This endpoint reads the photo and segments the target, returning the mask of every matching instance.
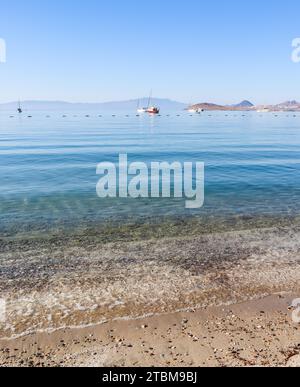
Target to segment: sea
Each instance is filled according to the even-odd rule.
[[[174,218],[212,218],[269,216],[295,216],[300,212],[300,113],[208,112],[198,115],[185,112],[166,112],[159,116],[137,115],[133,112],[116,112],[100,114],[93,112],[33,112],[19,115],[7,112],[0,112],[0,232],[5,236],[34,232],[48,232],[56,229],[69,231],[73,228],[102,225],[123,222],[127,223],[159,221]],[[197,162],[205,162],[205,202],[203,208],[192,210],[185,209],[185,198],[149,198],[129,199],[113,198],[101,199],[97,196],[96,187],[99,177],[96,173],[97,163],[108,162],[118,164],[119,154],[127,154],[129,162]]]
[[[288,112],[268,113],[246,112],[204,112],[199,115],[186,112],[162,112],[158,116],[138,115],[134,112],[64,112],[46,111],[17,113],[1,111],[0,119],[0,338],[12,338],[34,333],[74,327],[84,327],[119,319],[138,318],[142,316],[238,302],[280,292],[298,291],[299,278],[300,202],[300,113]],[[199,162],[205,165],[204,204],[201,208],[186,209],[185,198],[100,198],[97,194],[97,164],[105,162],[118,164],[120,154],[127,154],[129,162],[142,162],[148,165],[153,162]]]

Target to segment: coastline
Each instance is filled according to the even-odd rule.
[[[296,295],[278,294],[261,299],[228,306],[207,308],[130,320],[115,321],[87,328],[77,328],[61,330],[51,333],[34,334],[14,340],[1,340],[0,366],[43,367],[142,367],[190,367],[300,367],[300,348],[299,325],[293,323],[289,306]]]
[[[249,219],[243,225],[239,222],[227,231],[229,221],[214,233],[215,225],[179,222],[171,227],[163,224],[132,226],[125,230],[120,226],[118,232],[113,228],[103,233],[86,231],[80,235],[33,237],[2,238],[0,245],[0,260],[2,273],[0,283],[1,295],[7,300],[7,319],[0,329],[0,361],[2,365],[55,365],[100,364],[103,351],[116,351],[112,343],[103,345],[108,330],[118,327],[130,343],[126,347],[119,343],[122,349],[113,356],[108,352],[113,365],[191,365],[215,365],[215,357],[210,358],[208,348],[213,344],[205,342],[191,361],[184,356],[165,362],[152,355],[140,358],[140,351],[132,357],[132,345],[138,350],[148,334],[144,329],[136,340],[130,336],[132,323],[150,327],[154,320],[161,333],[157,339],[156,329],[149,333],[149,343],[156,339],[164,349],[169,330],[173,329],[169,322],[175,320],[177,327],[184,315],[197,315],[201,321],[209,310],[211,320],[217,324],[213,329],[213,336],[221,340],[222,336],[217,323],[219,314],[236,307],[246,321],[232,332],[231,338],[234,342],[239,339],[240,332],[246,329],[249,335],[243,339],[256,346],[253,334],[255,330],[256,310],[262,302],[266,310],[271,307],[269,319],[258,325],[264,326],[262,340],[268,340],[272,348],[278,352],[278,338],[272,339],[273,329],[280,331],[280,349],[286,353],[293,347],[292,353],[298,354],[299,330],[291,321],[291,313],[287,308],[300,294],[300,226],[297,219],[279,222],[266,221],[261,229],[259,223]],[[271,364],[285,365],[285,357],[278,354],[277,360],[271,359],[271,351],[265,356]],[[193,342],[184,335],[178,346],[187,352]],[[99,331],[100,336],[95,351],[89,336]],[[231,365],[227,356],[218,364]],[[219,349],[228,353],[228,343]],[[232,365],[241,365],[241,361],[233,360]],[[191,328],[198,332],[196,322]],[[276,326],[270,328],[272,320]],[[244,316],[244,308],[249,313]]]
[[[300,93],[298,85],[300,66],[300,1],[292,0],[287,4],[252,1],[251,6],[229,0],[223,5],[200,1],[182,2],[97,2],[39,1],[1,2],[0,55],[0,281],[0,368],[96,368],[95,383],[201,383],[202,367],[221,368],[300,367]]]

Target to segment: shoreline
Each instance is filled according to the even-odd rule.
[[[0,340],[0,366],[43,367],[51,366],[68,367],[126,367],[157,366],[166,367],[204,367],[208,366],[219,367],[271,367],[300,366],[300,345],[299,324],[293,323],[290,305],[296,294],[274,295],[257,300],[226,306],[201,309],[146,317],[134,320],[120,320],[85,328],[64,329],[51,333],[40,333],[13,340]]]
[[[81,220],[80,225],[73,222],[72,224],[64,223],[54,225],[45,220],[44,223],[33,225],[21,223],[17,223],[13,228],[0,228],[0,252],[7,246],[11,248],[20,247],[26,247],[34,248],[40,245],[54,244],[56,245],[75,242],[86,243],[92,242],[105,244],[109,243],[125,241],[129,242],[136,241],[177,237],[195,236],[200,235],[226,232],[243,231],[278,227],[300,226],[300,212],[293,215],[288,215],[281,213],[271,215],[262,213],[258,214],[242,214],[226,213],[217,216],[213,213],[199,216],[195,215],[184,216],[180,215],[147,217],[132,220],[126,218],[114,219],[110,221],[101,221]]]
[[[34,331],[71,326],[89,325],[121,318],[136,318],[142,315],[168,313],[192,307],[207,307],[228,303],[235,303],[279,292],[300,290],[299,254],[300,250],[300,227],[275,228],[208,234],[186,237],[166,238],[127,242],[117,242],[105,244],[88,240],[79,241],[75,244],[48,244],[29,246],[9,245],[0,250],[0,260],[2,272],[0,282],[1,296],[7,300],[7,317],[6,326],[0,330],[0,337],[8,337]]]
[[[262,338],[272,345],[277,352],[282,349],[286,354],[290,347],[297,356],[300,342],[299,329],[291,322],[291,313],[287,308],[300,294],[300,228],[298,222],[286,226],[217,232],[200,233],[195,226],[190,236],[182,235],[148,239],[148,234],[138,233],[137,240],[123,239],[104,242],[105,236],[96,234],[80,238],[72,237],[67,244],[63,236],[54,243],[51,237],[46,241],[34,240],[4,241],[0,242],[0,265],[2,271],[0,281],[1,297],[7,301],[7,320],[0,325],[0,365],[58,365],[99,364],[104,349],[117,365],[139,365],[190,366],[184,355],[194,343],[199,343],[200,334],[197,330],[198,322],[191,326],[193,335],[185,335],[178,344],[181,349],[180,363],[173,359],[164,362],[154,354],[142,358],[141,362],[130,355],[132,347],[136,347],[135,357],[140,358],[139,348],[143,347],[144,334],[148,337],[144,328],[142,337],[130,337],[131,326],[149,326],[156,320],[156,329],[149,333],[149,346],[154,339],[159,341],[159,348],[168,349],[165,339],[173,328],[170,319],[178,327],[181,319],[196,315],[202,321],[208,312],[216,325],[213,329],[213,337],[219,337],[222,352],[231,350],[223,344],[218,315],[235,308],[244,322],[240,327],[237,323],[241,320],[235,320],[231,326],[224,316],[221,322],[236,330],[232,334],[232,341],[239,339],[240,333],[246,329],[249,335],[243,339],[256,346],[253,334],[257,331],[253,323],[259,307],[263,310],[270,310],[269,320],[264,321],[266,329]],[[117,348],[108,342],[103,346],[104,338],[115,325],[119,327],[129,342],[126,348],[120,341],[121,350],[111,353]],[[205,351],[192,357],[193,365],[214,365],[213,361],[202,357],[213,343],[204,343]],[[271,359],[271,354],[265,354],[270,364],[286,365],[283,357],[279,354],[276,361]],[[282,338],[281,349],[276,345],[277,338],[272,339],[275,330],[279,330]],[[93,351],[91,344],[96,343],[95,356],[90,355],[85,359],[84,350]],[[222,361],[226,366],[230,363],[227,354]],[[98,342],[90,338],[99,331]],[[158,339],[156,330],[162,330]],[[240,365],[236,358],[233,364]],[[54,364],[49,360],[54,356]],[[250,313],[244,315],[244,309]],[[275,325],[270,329],[273,320]]]

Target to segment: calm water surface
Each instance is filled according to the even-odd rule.
[[[37,230],[42,231],[57,227],[69,228],[115,221],[147,221],[151,219],[167,219],[173,217],[203,217],[207,216],[224,217],[239,215],[248,216],[296,216],[300,210],[300,114],[286,113],[272,114],[215,112],[192,116],[183,111],[178,118],[177,113],[164,114],[160,117],[137,117],[132,112],[128,118],[125,113],[119,113],[114,117],[107,113],[100,117],[95,113],[90,113],[90,117],[85,117],[86,112],[70,113],[64,117],[59,112],[42,112],[32,113],[32,119],[26,115],[10,117],[10,112],[0,112],[0,232],[9,234],[24,231]],[[117,162],[119,153],[127,153],[130,161],[196,161],[206,162],[205,207],[193,212],[185,209],[184,200],[172,199],[127,199],[99,199],[96,194],[96,184],[99,178],[95,173],[98,162],[107,161]]]
[[[190,307],[234,303],[275,292],[290,291],[299,282],[297,266],[293,266],[299,254],[299,224],[290,228],[266,228],[270,217],[278,225],[300,214],[300,115],[288,114],[224,113],[206,113],[200,116],[191,116],[185,112],[155,117],[120,114],[116,116],[79,113],[77,118],[70,112],[64,119],[61,113],[32,113],[32,117],[9,117],[9,113],[1,112],[0,117],[0,273],[0,294],[7,302],[7,318],[0,331],[0,337],[14,337],[38,331],[50,331],[61,328],[87,326],[120,318],[135,318],[148,314],[168,313]],[[201,161],[206,163],[205,206],[193,212],[186,210],[184,200],[165,199],[141,200],[99,199],[96,194],[96,165],[103,161],[117,162],[119,153],[128,153],[130,161]],[[249,223],[256,228],[261,225],[267,229],[232,233],[218,233],[217,230],[244,229]],[[177,236],[185,233],[196,237],[187,239],[161,238],[161,236]],[[137,240],[137,243],[105,244],[111,240],[124,241]],[[109,227],[111,223],[125,225],[121,228]],[[148,228],[151,238],[160,237],[154,242],[149,240]],[[12,244],[10,236],[17,237]]]

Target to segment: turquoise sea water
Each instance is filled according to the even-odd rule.
[[[135,113],[117,113],[115,117],[107,113],[100,116],[94,112],[67,113],[63,112],[33,112],[30,119],[27,113],[20,116],[0,111],[0,232],[5,235],[31,230],[42,231],[57,227],[70,228],[85,225],[124,221],[136,222],[179,217],[226,217],[239,215],[246,216],[292,216],[300,214],[300,114],[288,113],[256,113],[214,112],[191,116],[185,112],[167,114],[163,112],[161,116],[153,117],[146,116],[136,117]],[[99,199],[96,194],[96,185],[99,178],[96,174],[96,167],[99,162],[108,161],[117,162],[119,153],[127,153],[130,161],[143,161],[148,163],[152,161],[200,161],[206,163],[205,204],[202,209],[191,211],[185,209],[184,200],[172,199]]]

